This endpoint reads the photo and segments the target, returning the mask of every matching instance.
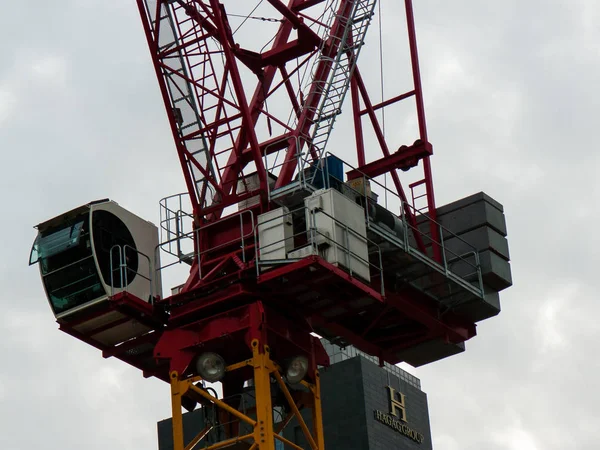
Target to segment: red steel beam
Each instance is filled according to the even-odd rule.
[[[331,59],[326,57],[321,60],[316,67],[314,79],[300,118],[296,132],[296,137],[307,137],[310,129],[313,124],[314,115],[322,97],[322,91],[321,84],[325,83],[331,71]],[[332,57],[337,53],[341,36],[344,31],[345,24],[351,14],[354,2],[350,0],[342,0],[336,14],[336,18],[332,26],[330,33],[332,37],[328,42],[322,52],[327,56]],[[284,160],[279,177],[274,187],[278,188],[291,182],[297,166],[296,154],[300,151],[301,144],[297,144],[294,140],[289,147]]]
[[[269,3],[289,21],[293,25],[294,29],[297,29],[299,34],[305,34],[304,39],[312,40],[316,46],[321,42],[321,38],[311,29],[308,27],[298,15],[297,13],[288,7],[279,0],[267,0],[268,4]]]
[[[249,104],[249,108],[251,112],[251,127],[255,127],[261,114],[267,94],[273,81],[277,71],[277,66],[268,66],[265,69],[261,80],[258,81],[252,98]],[[248,161],[244,159],[240,161],[237,155],[232,153],[227,163],[227,169],[224,170],[222,177],[222,186],[229,186],[232,182],[236,180],[242,169]],[[293,29],[292,24],[288,21],[284,21],[280,26],[271,49],[275,49],[287,43]],[[242,134],[236,138],[236,144],[237,148],[244,148],[248,145],[248,141]],[[303,0],[290,0],[290,7],[292,8],[301,4]],[[235,165],[238,163],[239,167]]]
[[[253,159],[257,169],[261,190],[267,191],[267,180],[259,145],[250,110],[246,101],[246,97],[240,73],[237,66],[236,59],[232,49],[228,45],[224,43],[228,37],[226,32],[229,28],[226,24],[226,14],[217,0],[210,0],[211,5],[218,25],[217,30],[222,39],[224,55],[227,61],[226,65],[229,69],[234,90],[239,104],[239,108],[243,116],[244,130],[254,157]],[[240,150],[241,154],[240,146],[236,148]]]
[[[375,111],[403,100],[411,97],[415,95],[415,91],[413,90],[403,94],[402,94],[372,106],[374,112]],[[367,109],[360,111],[360,115],[364,115],[368,113]]]
[[[190,196],[190,200],[193,210],[196,211],[199,205],[194,182],[188,169],[184,154],[185,146],[182,141],[178,139],[179,133],[174,111],[170,106],[171,102],[166,83],[163,76],[160,64],[159,51],[158,43],[154,41],[151,27],[144,3],[144,0],[137,0],[138,9],[140,14],[144,31],[151,54],[153,65],[159,86],[172,134],[175,140],[179,160],[184,176],[185,183]],[[160,1],[157,5],[157,12],[159,11]],[[155,23],[161,23],[158,19]]]
[[[416,165],[419,160],[432,154],[432,148],[431,144],[423,142],[419,142],[407,147],[403,146],[395,153],[387,157],[382,158],[357,168],[348,172],[347,176],[349,180],[365,176],[369,178],[373,178],[392,171],[396,169],[407,169]]]
[[[352,77],[350,86],[354,120],[355,139],[357,150],[357,158],[359,167],[363,167],[366,163],[364,141],[361,116],[359,91],[356,79]]]
[[[420,138],[423,142],[428,142],[421,80],[416,35],[416,29],[414,19],[414,14],[412,0],[405,0],[405,6],[407,22],[407,27],[412,67],[417,113],[419,126]],[[427,200],[428,206],[428,212],[432,220],[430,232],[434,241],[438,243],[440,239],[438,227],[434,224],[437,219],[434,191],[430,160],[427,155],[423,160],[423,166]],[[443,258],[441,250],[438,246],[434,246],[434,259],[440,263]]]

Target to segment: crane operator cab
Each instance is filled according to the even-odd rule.
[[[30,264],[39,263],[40,273],[45,291],[52,310],[61,326],[73,326],[74,331],[84,334],[101,345],[114,345],[147,332],[149,328],[134,319],[129,320],[111,305],[112,298],[123,292],[147,308],[161,294],[160,263],[158,253],[158,232],[157,227],[124,209],[115,202],[107,199],[89,203],[42,223],[37,226],[38,234],[31,251]]]

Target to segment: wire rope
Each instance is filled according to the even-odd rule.
[[[383,55],[383,51],[382,20],[383,18],[381,8],[381,0],[378,3],[378,21],[379,43],[380,82],[381,98],[381,102],[385,101],[384,100],[384,78]],[[384,175],[384,183],[385,195],[384,197],[385,205],[386,210],[388,207],[387,172]],[[382,126],[382,132],[385,139],[385,107],[381,108]]]
[[[379,46],[380,78],[381,102],[385,101],[384,100],[384,77],[383,54],[382,19],[381,4],[381,1],[378,2],[378,14],[379,18],[378,22],[379,34]],[[381,108],[382,120],[382,131],[385,138],[385,108]]]
[[[263,0],[260,0],[257,4],[252,10],[244,19],[238,27],[233,31],[232,35],[236,35],[234,34],[250,19],[252,15],[256,10],[262,4]],[[228,14],[229,16],[238,17],[245,17],[242,15]]]

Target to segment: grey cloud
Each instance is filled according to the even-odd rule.
[[[596,88],[600,67],[598,50],[600,7],[591,1],[559,2],[452,2],[425,0],[415,4],[429,131],[436,153],[432,161],[439,205],[483,189],[504,204],[508,222],[515,286],[502,294],[503,313],[477,327],[479,336],[467,343],[466,353],[411,372],[420,377],[429,398],[434,443],[438,449],[596,449],[598,438],[596,343],[600,337],[595,318],[598,314],[598,199],[597,113],[600,101]],[[45,448],[156,448],[155,422],[169,414],[169,386],[147,379],[118,361],[103,360],[99,352],[56,330],[35,268],[27,268],[26,261],[36,223],[95,198],[111,197],[147,219],[158,221],[157,200],[184,187],[134,2],[74,0],[56,5],[38,1],[11,3],[0,17],[0,187],[3,193],[2,249],[0,280],[5,309],[1,322],[3,365],[0,371],[0,443],[6,449]],[[391,25],[404,16],[401,6],[383,4],[392,11],[384,17],[385,55],[403,51],[404,33]],[[378,72],[377,38],[373,29],[361,58],[364,75],[377,90]],[[410,138],[414,125],[401,108],[386,116],[388,133],[397,133],[398,142]],[[409,86],[410,74],[402,67],[386,76],[386,93]],[[347,139],[347,118],[340,119],[329,149],[342,149]],[[383,65],[394,70],[391,55]]]

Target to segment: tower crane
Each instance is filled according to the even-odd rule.
[[[101,350],[103,357],[115,357],[171,385],[174,450],[190,450],[204,441],[205,448],[274,450],[276,441],[301,449],[281,435],[282,429],[295,417],[312,449],[324,449],[319,368],[330,364],[318,335],[342,346],[350,344],[384,362],[423,365],[463,351],[465,342],[476,335],[476,323],[499,313],[498,292],[511,284],[507,255],[490,243],[493,232],[505,241],[506,233],[502,206],[483,193],[441,208],[436,208],[430,159],[434,150],[427,136],[412,0],[404,0],[410,62],[406,70],[412,83],[387,98],[373,99],[358,61],[378,5],[377,0],[261,0],[253,11],[240,17],[236,10],[243,2],[208,0],[136,0],[187,191],[162,199],[158,228],[108,199],[94,201],[39,224],[29,263],[38,263],[45,291],[61,330]],[[408,143],[384,133],[379,113],[400,103],[412,106],[418,127]],[[193,409],[196,405],[216,411],[204,430],[190,442],[184,442],[182,408]],[[189,276],[167,296],[162,295],[161,254],[189,267]],[[347,138],[343,149],[327,146],[344,103],[351,113],[352,146]],[[310,430],[299,410],[312,409],[313,426]],[[273,408],[286,412],[283,420],[274,425]],[[221,397],[205,383],[222,382]],[[254,392],[250,404],[243,399],[248,391]],[[218,437],[213,444],[205,444],[208,436]]]

